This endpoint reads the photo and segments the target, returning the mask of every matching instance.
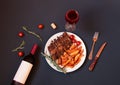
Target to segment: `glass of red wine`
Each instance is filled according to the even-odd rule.
[[[78,11],[74,10],[75,9],[71,9],[67,11],[65,15],[66,24],[65,25],[65,29],[68,31],[74,31],[76,28],[76,24],[79,20],[80,17]]]

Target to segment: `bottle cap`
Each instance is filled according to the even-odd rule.
[[[34,55],[38,47],[38,45],[36,44],[34,44],[30,53],[33,55]]]

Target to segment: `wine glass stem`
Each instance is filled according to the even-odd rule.
[[[65,28],[67,31],[74,31],[76,28],[76,24],[75,23],[71,24],[67,22],[66,21]]]

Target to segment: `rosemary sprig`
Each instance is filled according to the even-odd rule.
[[[11,51],[14,52],[20,50],[20,49],[24,49],[25,41],[23,40],[20,45],[16,48]]]
[[[41,42],[42,40],[42,38],[37,34],[36,33],[29,30],[28,29],[27,27],[23,26],[22,29],[29,33],[30,34],[31,34],[37,37],[37,39],[38,37]]]
[[[49,56],[41,52],[41,54],[47,58],[56,68],[66,74],[66,70],[65,69],[60,67],[51,57],[52,56]]]

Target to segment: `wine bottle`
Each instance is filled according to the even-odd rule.
[[[36,44],[34,44],[32,49],[30,53],[28,55],[24,57],[15,75],[11,84],[12,85],[25,85],[25,83],[33,66],[35,62],[34,56],[36,51],[38,47],[38,45]]]

